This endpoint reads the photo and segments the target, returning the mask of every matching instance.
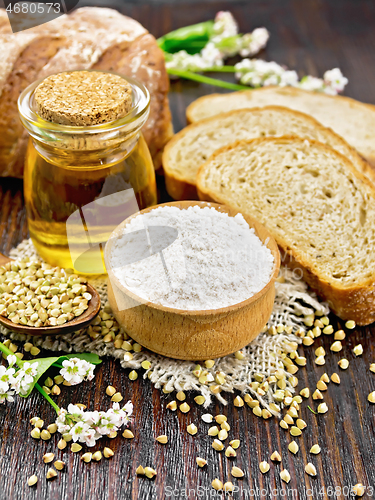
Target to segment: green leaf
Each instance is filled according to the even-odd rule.
[[[65,359],[77,358],[82,359],[92,364],[97,365],[101,363],[102,363],[102,361],[97,354],[91,353],[78,353],[76,354],[70,354],[62,356],[60,359],[62,361]]]
[[[28,362],[33,363],[38,362],[37,374],[34,378],[34,381],[27,393],[24,395],[18,394],[22,397],[28,397],[32,391],[35,385],[42,376],[48,369],[57,364],[61,365],[62,361],[71,359],[72,358],[76,358],[83,359],[95,365],[99,365],[102,361],[97,354],[91,353],[80,353],[76,354],[70,354],[57,357],[41,358],[34,360]]]
[[[34,380],[26,394],[23,395],[19,394],[19,396],[24,397],[28,397],[34,388],[35,385],[44,373],[55,363],[61,358],[58,357],[51,357],[47,358],[42,358],[34,360],[32,360],[28,361],[32,364],[38,363],[37,369],[37,373],[35,377],[34,376]]]
[[[210,21],[204,22],[180,28],[169,33],[158,39],[157,42],[161,49],[166,52],[173,53],[181,50],[185,50],[189,53],[194,54],[200,52],[208,42],[212,35],[214,22]]]

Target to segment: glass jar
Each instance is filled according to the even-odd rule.
[[[153,163],[146,143],[140,131],[148,116],[150,99],[149,92],[141,83],[126,77],[132,88],[132,108],[125,117],[103,124],[87,126],[67,126],[46,121],[37,114],[34,96],[35,90],[42,80],[34,82],[21,94],[18,103],[21,120],[30,135],[25,162],[24,181],[24,192],[30,236],[40,256],[50,264],[73,269],[78,273],[89,274],[100,274],[105,272],[103,253],[104,246],[114,228],[131,214],[158,203]]]

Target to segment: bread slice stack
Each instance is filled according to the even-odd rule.
[[[375,322],[375,188],[364,175],[358,171],[346,157],[319,141],[290,137],[266,138],[238,142],[218,150],[200,167],[197,177],[197,187],[200,198],[225,204],[260,220],[274,236],[282,253],[282,263],[297,270],[309,285],[327,300],[332,310],[343,319],[354,319],[360,326]]]
[[[169,194],[176,200],[198,199],[196,188],[196,177],[199,167],[203,163],[219,148],[237,141],[272,136],[293,135],[303,138],[316,140],[331,147],[348,158],[358,170],[371,178],[375,182],[375,172],[361,156],[339,136],[331,130],[324,127],[313,118],[303,113],[297,112],[284,107],[276,106],[269,106],[264,108],[242,109],[227,112],[192,124],[181,131],[167,144],[163,154],[163,164],[167,189]]]
[[[264,87],[259,89],[221,94],[213,94],[199,98],[187,108],[187,120],[192,123],[225,112],[236,109],[260,107],[272,105],[284,106],[294,110],[306,113],[318,120],[323,126],[330,127],[360,153],[367,161],[375,166],[375,106],[363,103],[347,97],[339,96],[330,96],[322,93],[307,91],[290,87]]]

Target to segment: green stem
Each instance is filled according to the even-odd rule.
[[[313,410],[309,405],[308,408],[312,413],[315,413],[313,414],[318,415],[318,413]]]
[[[13,355],[15,354],[3,344],[0,341],[0,351],[4,353],[6,356]],[[23,361],[21,360],[16,356],[16,364],[20,367],[24,366],[23,365]]]
[[[235,84],[221,80],[208,77],[200,74],[187,71],[178,70],[174,69],[167,69],[168,74],[195,81],[231,90],[249,90],[249,87]]]
[[[237,71],[235,67],[236,66],[225,65],[224,66],[218,67],[214,67],[206,69],[205,68],[205,72],[223,72],[234,73]]]
[[[37,384],[36,382],[35,387],[43,396],[52,406],[55,410],[57,414],[59,413],[60,409],[56,403],[50,397],[38,383]]]
[[[14,353],[7,348],[4,344],[0,343],[0,351],[7,355],[11,355]]]
[[[64,368],[63,365],[61,365],[57,363],[53,363],[52,365],[53,367]]]

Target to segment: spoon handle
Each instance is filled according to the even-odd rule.
[[[1,253],[0,254],[0,266],[4,265],[13,260],[13,259],[10,258],[6,256]]]

